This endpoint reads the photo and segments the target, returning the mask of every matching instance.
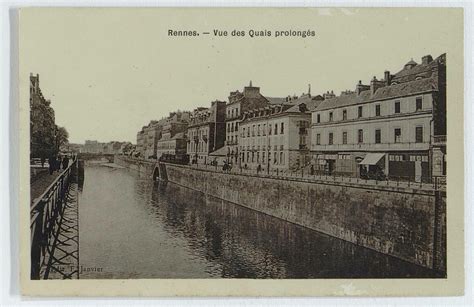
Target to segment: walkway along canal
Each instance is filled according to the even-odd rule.
[[[83,187],[79,189],[80,237],[80,278],[217,278],[222,277],[245,278],[352,278],[375,277],[437,277],[437,272],[312,230],[172,183],[154,182],[148,173],[125,168],[90,165],[85,167],[85,179]]]
[[[31,252],[31,262],[30,273],[31,279],[79,279],[79,243],[77,190],[78,186],[78,160],[73,160],[66,169],[61,171],[44,191],[40,196],[36,195],[32,189],[32,197],[33,197],[30,208]]]

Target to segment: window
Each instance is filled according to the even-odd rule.
[[[278,124],[275,124],[274,129],[274,134],[277,135],[278,133],[277,129],[278,131]]]
[[[258,151],[256,156],[257,156],[256,160],[257,158],[257,162],[261,162],[260,161],[259,153],[260,154]]]
[[[347,120],[347,110],[343,110],[343,120]]]
[[[400,113],[400,101],[395,101],[395,106],[394,104],[395,108],[395,113]]]
[[[283,152],[280,152],[280,164],[284,164],[283,161],[284,160],[283,157]]]
[[[248,127],[247,132],[247,137],[250,137],[250,127]]]
[[[382,130],[379,129],[375,130],[375,142],[376,144],[380,144],[381,142],[381,131]]]
[[[333,133],[329,133],[328,143],[329,145],[333,145]]]
[[[265,163],[265,151],[263,151],[262,154],[262,163]]]
[[[360,129],[358,131],[358,141],[359,145],[361,143],[363,143],[363,131],[364,130]]]
[[[319,145],[320,145],[320,140],[321,142],[320,138],[321,140],[321,136],[322,135],[318,134],[316,136],[316,144]]]
[[[273,163],[276,164],[277,162],[277,154],[278,153],[274,152],[274,156]]]
[[[279,133],[284,134],[284,123],[281,123],[281,132]]]
[[[347,132],[343,132],[342,135],[342,142],[343,144],[347,144]]]
[[[304,135],[300,135],[299,137],[299,141],[300,147],[305,147],[306,143],[306,136]]]
[[[380,106],[378,103],[375,107],[375,114],[376,116],[380,116],[381,114],[380,110]]]
[[[257,127],[257,136],[260,136],[260,123]]]
[[[238,129],[238,124],[236,121],[235,126],[235,128],[234,128],[237,133]]]
[[[269,131],[269,135],[272,135],[272,131],[271,124],[268,125]]]
[[[317,114],[317,123],[320,123],[320,114]]]
[[[229,131],[234,132],[234,123],[231,123],[231,130]]]
[[[329,112],[329,121],[333,121],[333,112]]]
[[[422,102],[422,97],[417,97],[416,100],[416,111],[418,111],[422,110],[423,107]]]
[[[421,126],[417,126],[419,127],[416,127],[415,133],[416,143],[422,143],[423,141],[423,127]]]
[[[252,125],[252,136],[255,136],[255,125]]]
[[[364,107],[360,106],[358,108],[358,118],[361,118],[363,115],[363,108]]]
[[[394,142],[396,143],[400,143],[401,141],[401,128],[395,128],[394,131]]]
[[[266,128],[267,130],[266,124],[263,124],[263,131],[262,132],[264,133],[262,133],[264,137],[266,134]]]

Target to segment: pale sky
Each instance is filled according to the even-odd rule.
[[[383,78],[384,69],[396,73],[412,58],[420,64],[423,55],[430,54],[435,58],[446,51],[449,71],[449,51],[454,48],[452,42],[459,28],[453,28],[452,18],[461,16],[459,11],[446,9],[259,9],[195,9],[168,10],[164,9],[110,9],[42,9],[22,10],[20,17],[20,85],[24,90],[28,85],[29,72],[39,73],[41,88],[45,97],[51,99],[58,125],[66,127],[70,134],[70,142],[83,143],[87,138],[104,142],[114,140],[136,142],[136,132],[153,119],[158,119],[175,110],[191,110],[199,106],[209,106],[212,100],[226,100],[230,91],[240,90],[252,80],[254,86],[259,86],[263,95],[274,97],[305,93],[310,82],[313,96],[332,89],[338,95],[345,89],[354,90],[359,78],[367,85],[372,77]],[[168,29],[207,31],[212,33],[213,29],[231,30],[314,30],[317,37],[303,38],[298,37],[284,38],[267,37],[259,38],[215,37],[202,35],[198,37],[167,37]]]

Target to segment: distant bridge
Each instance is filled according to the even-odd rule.
[[[80,160],[88,161],[93,160],[100,160],[104,158],[108,160],[108,162],[113,162],[114,160],[114,154],[96,153],[80,153],[79,152],[78,157]]]

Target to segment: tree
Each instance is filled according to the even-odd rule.
[[[63,145],[67,145],[69,143],[68,138],[69,138],[69,134],[66,128],[57,126],[56,133],[56,144],[58,152]]]
[[[134,146],[130,143],[126,143],[124,147],[123,145],[122,152],[122,153],[126,155],[127,154],[132,151],[133,147]]]

